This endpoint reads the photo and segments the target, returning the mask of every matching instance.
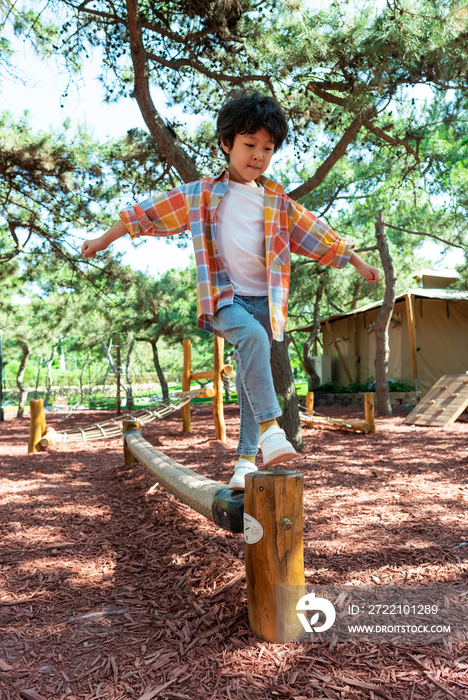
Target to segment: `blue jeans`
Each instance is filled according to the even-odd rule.
[[[274,419],[282,415],[275,393],[270,364],[270,349],[272,337],[269,316],[268,297],[236,296],[235,294],[233,304],[219,309],[213,317],[212,326],[230,343],[235,346],[234,357],[237,363],[236,385],[240,410],[240,430],[237,454],[254,457],[257,453],[260,434],[259,423]]]

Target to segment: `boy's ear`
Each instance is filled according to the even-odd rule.
[[[222,150],[226,153],[229,154],[232,149],[228,147],[226,143],[221,139],[220,138]]]

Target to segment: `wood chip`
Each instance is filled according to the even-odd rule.
[[[2,534],[0,677],[12,699],[30,700],[18,691],[22,686],[48,700],[73,698],[103,700],[109,697],[154,700],[249,697],[305,700],[313,692],[316,697],[422,700],[423,696],[462,700],[466,694],[466,640],[448,639],[441,644],[401,644],[354,639],[351,645],[335,635],[330,653],[330,639],[278,645],[257,640],[247,625],[243,536],[223,533],[212,523],[178,502],[148,476],[140,465],[123,466],[122,439],[97,442],[60,443],[37,455],[24,455],[29,434],[26,421],[10,420],[7,413],[0,443],[0,521],[5,524]],[[467,580],[468,548],[458,548],[468,500],[468,416],[463,416],[447,430],[403,426],[404,409],[396,407],[394,418],[377,418],[377,434],[371,437],[348,432],[304,429],[305,450],[294,464],[304,475],[304,560],[310,582],[320,585],[374,586],[405,583],[407,587],[442,585]],[[234,465],[239,415],[237,405],[225,406],[227,443],[214,440],[211,407],[197,409],[193,416],[193,434],[182,434],[180,415],[144,426],[144,438],[190,469],[225,484]],[[66,428],[104,421],[115,414],[91,412],[68,417]],[[343,419],[362,419],[362,406],[328,407],[327,414]],[[331,505],[326,509],[316,508],[321,501]],[[52,427],[58,418],[47,415]]]
[[[138,698],[138,700],[151,700],[164,690],[166,688],[172,684],[177,681],[177,678],[169,681],[147,692],[143,695]]]
[[[20,694],[23,699],[24,697],[24,700],[46,700],[46,698],[33,689],[27,689],[25,690],[20,690]]]
[[[427,678],[435,685],[439,688],[450,697],[454,698],[454,700],[460,700],[459,696],[454,693],[448,688],[441,683],[429,673],[424,663],[420,661],[417,657],[408,652],[408,656],[410,656],[416,663],[422,667]]]

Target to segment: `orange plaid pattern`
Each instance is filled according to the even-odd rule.
[[[219,308],[232,303],[234,295],[233,288],[216,245],[216,215],[217,207],[228,188],[228,171],[224,170],[220,175],[181,185],[171,191],[154,195],[137,204],[122,210],[120,214],[132,239],[141,235],[166,236],[190,230],[192,236],[197,272],[197,306],[198,326],[210,332],[214,332],[209,320]],[[298,203],[290,199],[278,183],[262,176],[257,180],[265,189],[265,235],[267,275],[270,317],[273,336],[276,340],[282,341],[287,318],[290,278],[290,252],[297,253],[315,260],[320,264],[338,268],[344,267],[349,260],[354,244],[336,234],[322,221]]]

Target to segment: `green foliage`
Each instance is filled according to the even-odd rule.
[[[371,377],[363,384],[353,382],[347,385],[340,385],[333,383],[326,383],[319,386],[316,392],[323,393],[348,393],[371,392],[375,392],[375,379]],[[389,392],[409,392],[413,390],[411,386],[403,382],[392,380],[388,380]]]

